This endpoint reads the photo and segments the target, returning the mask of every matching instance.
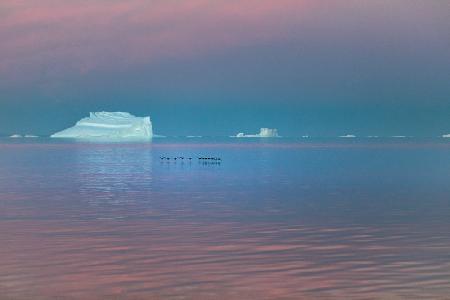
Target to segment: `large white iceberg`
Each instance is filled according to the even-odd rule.
[[[260,133],[258,134],[249,134],[239,133],[234,137],[265,137],[263,138],[270,137],[279,137],[277,129],[264,128],[260,128]]]
[[[126,112],[91,112],[89,117],[84,118],[77,122],[74,126],[51,135],[52,138],[123,138],[136,138],[149,139],[153,137],[152,125],[150,117],[138,117]]]

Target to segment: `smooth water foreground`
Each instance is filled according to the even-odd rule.
[[[346,298],[369,299],[379,298],[400,299],[448,298],[450,287],[450,144],[443,140],[316,140],[304,141],[284,139],[258,140],[161,139],[150,143],[92,143],[37,139],[32,141],[1,139],[0,147],[0,299],[325,299]],[[193,156],[193,161],[161,161],[160,156]],[[196,156],[220,156],[223,162],[200,163]]]

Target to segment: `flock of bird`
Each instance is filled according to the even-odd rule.
[[[177,157],[169,157],[161,156],[160,159],[163,160],[172,160],[176,161],[177,159],[179,160],[183,160],[185,159],[191,161],[192,159],[192,157],[185,157],[181,156]],[[221,158],[219,157],[199,157],[196,159],[201,160],[208,160],[217,161],[221,161]]]

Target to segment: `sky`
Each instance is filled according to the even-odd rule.
[[[16,133],[47,135],[71,126],[91,111],[127,111],[138,116],[151,116],[155,133],[167,135],[230,135],[238,132],[255,133],[262,127],[278,128],[280,134],[285,136],[383,135],[439,136],[450,132],[450,2],[445,0],[126,0],[1,0],[0,5],[0,136]]]

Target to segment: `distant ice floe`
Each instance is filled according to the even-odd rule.
[[[367,138],[379,138],[379,136],[374,135],[371,135],[367,136]]]
[[[311,136],[307,135],[303,135],[302,138],[309,138]]]
[[[356,136],[351,134],[347,134],[347,135],[338,136],[341,138],[356,138]]]
[[[38,136],[37,135],[27,134],[23,135],[19,134],[14,134],[8,137],[13,138],[38,138]]]
[[[190,135],[186,136],[186,138],[202,138],[202,136],[194,135]]]
[[[445,134],[441,136],[444,138],[450,138],[450,134]]]
[[[52,138],[107,138],[116,139],[129,138],[150,139],[154,137],[150,117],[138,117],[126,112],[91,112],[89,117],[84,118],[77,122],[74,126],[51,135]]]
[[[396,136],[391,136],[391,138],[405,138],[408,136],[398,135],[394,135]]]
[[[241,138],[244,137],[248,137],[267,138],[280,137],[278,134],[278,130],[276,129],[264,128],[260,128],[260,130],[259,134],[249,134],[239,133],[235,136],[232,137],[236,137]]]

